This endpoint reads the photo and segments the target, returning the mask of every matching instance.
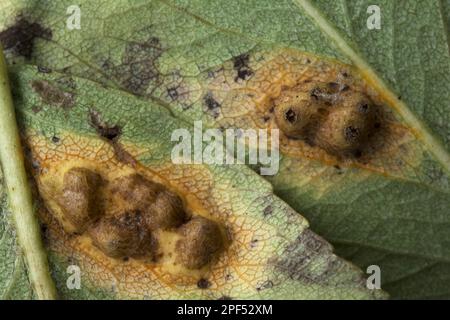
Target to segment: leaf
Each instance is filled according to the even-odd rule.
[[[326,80],[332,72],[348,71],[358,88],[370,94],[389,116],[383,141],[387,147],[362,160],[341,161],[317,149],[286,139],[279,174],[269,179],[278,195],[309,219],[313,229],[335,245],[339,253],[364,268],[375,263],[382,269],[382,285],[395,298],[447,297],[450,282],[449,220],[449,114],[448,110],[450,65],[448,39],[448,6],[445,1],[403,2],[381,1],[382,30],[368,30],[366,26],[368,1],[228,1],[168,1],[158,0],[131,4],[120,0],[97,11],[97,6],[87,2],[82,5],[82,29],[69,31],[61,26],[69,2],[41,3],[30,1],[5,3],[3,30],[13,25],[20,15],[41,26],[41,32],[33,38],[31,60],[23,55],[18,60],[34,63],[61,72],[85,77],[111,87],[127,91],[168,109],[178,118],[190,122],[201,119],[211,127],[265,127],[265,104],[282,86],[298,80],[304,75]],[[220,107],[209,108],[204,99],[211,94]],[[49,33],[42,30],[51,30],[51,41],[47,41]],[[13,46],[11,52],[17,61]]]
[[[5,58],[0,47],[0,108],[2,116],[0,120],[0,146],[0,159],[3,176],[1,176],[7,195],[7,204],[11,211],[11,215],[13,219],[18,242],[22,250],[17,256],[12,265],[14,271],[11,278],[6,282],[5,291],[6,296],[11,295],[21,267],[21,255],[23,254],[25,262],[28,268],[30,282],[37,297],[41,299],[54,299],[56,295],[56,290],[50,276],[46,253],[41,241],[40,228],[34,212],[32,196],[28,181],[20,139],[9,83]],[[10,244],[8,226],[5,222],[4,239],[6,244]]]
[[[23,259],[20,253],[20,250],[17,245],[14,230],[10,223],[9,212],[7,212],[5,208],[7,207],[5,194],[3,192],[3,178],[0,189],[0,193],[2,196],[1,213],[2,219],[0,219],[0,253],[2,264],[1,263],[0,294],[1,299],[31,299],[33,294]]]
[[[172,164],[170,157],[174,142],[170,142],[171,133],[178,128],[189,128],[188,124],[171,117],[166,109],[87,80],[55,73],[47,74],[39,72],[36,67],[22,66],[11,69],[16,109],[27,150],[27,158],[41,196],[36,204],[43,228],[53,274],[61,298],[91,299],[132,298],[169,299],[188,298],[261,298],[284,299],[350,298],[355,299],[384,297],[383,291],[366,289],[364,276],[357,268],[334,255],[331,246],[308,229],[307,221],[273,194],[271,186],[245,166],[181,165]],[[173,269],[171,261],[163,259],[151,264],[139,259],[122,260],[108,257],[93,244],[88,233],[68,234],[48,208],[53,208],[50,201],[58,201],[59,194],[48,192],[68,168],[80,166],[94,170],[110,181],[118,176],[136,172],[173,189],[184,198],[188,209],[195,215],[206,216],[223,226],[230,240],[224,252],[211,268],[196,270]],[[81,290],[69,289],[67,268],[74,265],[80,268],[82,276]],[[103,132],[112,127],[120,127],[119,133],[112,139]],[[97,120],[102,123],[103,129],[99,131]]]

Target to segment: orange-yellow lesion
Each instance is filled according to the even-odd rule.
[[[33,132],[29,132],[26,140],[31,149],[32,160],[40,165],[33,172],[42,201],[39,212],[42,222],[47,225],[47,241],[49,248],[60,256],[74,258],[88,277],[99,286],[110,287],[112,283],[116,284],[118,292],[130,296],[141,297],[145,294],[158,292],[158,297],[173,296],[174,291],[198,290],[197,283],[201,278],[207,278],[210,284],[209,289],[220,292],[248,282],[248,289],[254,290],[256,279],[263,277],[265,261],[258,261],[258,256],[249,245],[252,239],[258,238],[258,250],[265,249],[271,236],[275,236],[270,228],[265,228],[261,221],[245,217],[244,213],[229,207],[224,199],[212,192],[215,181],[207,168],[201,165],[184,166],[174,165],[169,161],[159,165],[146,166],[138,161],[136,166],[120,162],[115,158],[113,147],[102,139],[77,135],[68,132],[59,135],[59,142],[55,144],[48,138]],[[201,265],[188,268],[182,264],[177,263],[176,254],[177,241],[180,237],[176,230],[157,230],[160,248],[165,253],[156,262],[138,258],[120,259],[110,257],[95,246],[89,232],[78,233],[60,218],[62,214],[56,196],[63,185],[64,175],[72,168],[85,168],[99,175],[106,181],[111,181],[137,173],[152,181],[163,185],[181,197],[187,214],[191,216],[202,216],[218,225],[221,232],[220,238],[225,248],[213,260]],[[122,145],[129,154],[137,159],[151,151],[144,148],[126,143]]]
[[[220,104],[220,113],[213,125],[225,128],[231,127],[261,129],[280,128],[280,152],[290,157],[318,161],[328,166],[356,167],[386,175],[403,176],[411,175],[405,163],[417,168],[421,161],[422,148],[414,132],[400,120],[390,106],[391,101],[388,101],[383,93],[376,92],[353,67],[334,60],[328,60],[289,49],[277,49],[279,50],[255,52],[251,53],[249,65],[253,73],[249,79],[236,81],[232,61],[228,61],[216,68],[207,72],[199,80],[204,94],[211,93]],[[284,132],[276,120],[276,110],[282,99],[290,92],[310,93],[312,87],[326,85],[330,83],[345,87],[345,95],[366,97],[375,108],[380,123],[370,120],[370,125],[380,126],[369,141],[361,140],[358,147],[354,147],[351,153],[347,152],[348,148],[341,152],[333,145],[329,146],[328,139],[316,139],[313,144],[301,136],[293,138]],[[345,104],[347,100],[343,98],[337,104]]]

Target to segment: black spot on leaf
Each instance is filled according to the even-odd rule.
[[[360,105],[358,109],[360,113],[364,114],[368,113],[369,109],[369,105],[366,103],[364,103]]]
[[[358,149],[353,152],[353,156],[356,158],[361,158],[362,156],[362,151]]]
[[[345,128],[345,139],[348,141],[355,141],[360,135],[360,131],[359,129],[352,126],[349,126]]]
[[[122,132],[122,128],[120,126],[116,125],[111,125],[103,121],[99,113],[93,110],[92,109],[89,113],[91,126],[92,125],[93,126],[99,135],[109,141],[117,141],[120,136]]]
[[[44,27],[40,24],[36,22],[31,22],[21,15],[14,24],[0,33],[0,42],[6,50],[10,50],[16,54],[24,57],[29,60],[32,56],[35,39],[38,38],[49,40],[52,38],[52,34],[51,30]]]
[[[207,279],[201,278],[197,283],[197,287],[200,289],[206,289],[210,287],[211,285],[211,284]]]
[[[177,100],[178,96],[179,96],[177,88],[173,87],[167,89],[167,93],[171,100],[173,101]]]
[[[43,73],[51,73],[52,71],[51,69],[43,66],[37,66],[38,72]]]
[[[237,73],[235,80],[236,82],[240,80],[247,80],[253,73],[252,69],[249,66],[249,61],[250,59],[248,54],[242,54],[233,58],[233,66]]]
[[[220,110],[221,105],[216,101],[211,92],[208,92],[203,98],[203,100],[207,108],[207,112],[208,111],[212,114],[214,118],[217,118],[219,116]]]
[[[263,211],[263,216],[266,217],[270,215],[270,213],[271,215],[273,211],[273,207],[270,205],[268,205]]]
[[[257,285],[256,289],[257,291],[261,291],[267,289],[273,288],[274,284],[273,285],[273,281],[269,280],[263,282],[258,285]]]
[[[297,117],[296,113],[291,109],[288,109],[285,114],[285,118],[288,122],[293,123],[296,121]]]

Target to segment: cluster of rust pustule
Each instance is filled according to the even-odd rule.
[[[108,182],[99,174],[89,169],[76,167],[69,170],[64,174],[62,187],[57,202],[62,213],[63,225],[71,224],[70,232],[78,234],[87,233],[90,237],[93,244],[105,254],[110,257],[118,259],[133,258],[156,262],[159,255],[165,254],[159,250],[159,231],[170,231],[179,235],[175,247],[176,262],[189,269],[200,269],[215,259],[224,247],[221,229],[217,223],[204,217],[188,215],[185,210],[181,198],[161,184],[152,181],[139,174],[133,174],[120,177]]]
[[[376,130],[380,126],[377,113],[377,108],[367,95],[359,91],[354,90],[344,83],[332,82],[327,83],[317,82],[308,82],[286,90],[274,101],[275,106],[274,110],[276,122],[281,131],[289,138],[302,139],[311,145],[316,146],[334,155],[341,156],[360,156],[361,152]]]

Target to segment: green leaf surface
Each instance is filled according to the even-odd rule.
[[[18,63],[31,63],[63,73],[90,79],[107,87],[123,90],[169,110],[175,117],[189,123],[200,119],[212,127],[253,127],[259,124],[253,120],[255,105],[239,93],[246,90],[255,90],[257,97],[264,94],[265,79],[269,84],[273,79],[267,76],[271,61],[286,59],[288,66],[300,72],[304,57],[350,69],[380,96],[383,103],[408,133],[406,140],[391,138],[397,152],[393,155],[383,154],[368,166],[357,166],[284,152],[278,175],[268,178],[278,196],[307,217],[313,229],[336,246],[338,253],[365,269],[369,265],[378,264],[382,271],[382,286],[395,298],[448,298],[450,283],[450,212],[449,189],[450,111],[449,6],[447,1],[377,1],[381,11],[381,30],[369,30],[366,26],[370,1],[304,1],[300,0],[210,1],[199,0],[114,1],[81,2],[81,30],[67,30],[66,25],[68,2],[10,1],[1,3],[0,30],[8,30],[21,16],[51,31],[51,40],[42,32],[33,39],[31,57],[24,57],[11,47],[10,58]],[[236,81],[235,58],[247,54],[252,75],[242,81]],[[221,103],[219,114],[205,107],[204,96],[211,92]],[[226,84],[217,84],[222,76]]]
[[[33,293],[28,278],[27,272],[20,249],[17,244],[14,229],[11,224],[10,218],[10,214],[7,210],[7,202],[6,195],[3,190],[3,180],[1,180],[0,193],[2,197],[1,208],[0,231],[0,250],[1,262],[0,270],[1,274],[0,283],[0,299],[29,299],[33,298]]]

